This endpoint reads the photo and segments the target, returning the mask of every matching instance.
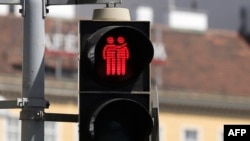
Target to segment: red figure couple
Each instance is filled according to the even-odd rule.
[[[106,75],[125,75],[126,73],[126,60],[129,59],[129,53],[128,49],[127,44],[124,37],[120,36],[116,39],[116,40],[118,44],[115,44],[115,40],[114,37],[108,36],[106,42],[107,40],[107,43],[104,48],[103,51],[103,59],[106,60]]]

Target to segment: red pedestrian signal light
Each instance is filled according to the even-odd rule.
[[[110,36],[105,40],[107,40],[107,44],[104,47],[102,52],[103,54],[103,58],[106,62],[106,75],[108,76],[112,75],[110,76],[119,75],[117,76],[124,75],[122,76],[126,75],[126,63],[129,58],[129,52],[125,38],[122,36],[117,37],[117,41],[116,39],[117,44],[115,44],[115,40],[114,37]]]
[[[129,84],[133,81],[138,78],[143,70],[151,61],[153,57],[153,47],[150,41],[146,35],[142,32],[134,27],[128,26],[111,26],[113,25],[103,27],[95,32],[85,40],[84,48],[80,51],[84,54],[85,52],[85,58],[83,58],[89,66],[91,71],[90,73],[96,81],[102,85],[108,85],[114,87],[122,87]]]

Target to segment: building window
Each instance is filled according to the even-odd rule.
[[[19,120],[17,119],[19,118],[11,117],[7,117],[6,120],[6,136],[5,140],[8,141],[20,141],[21,139],[21,124]]]
[[[198,141],[197,132],[196,130],[186,130],[185,133],[185,141]]]
[[[57,123],[55,122],[45,122],[45,141],[58,141],[58,130]]]
[[[200,135],[201,137],[200,133],[200,129],[199,131],[197,128],[185,128],[182,132],[182,141],[200,141]]]
[[[73,141],[79,141],[79,124],[77,123],[75,124],[74,125],[74,136]]]
[[[20,141],[21,139],[21,121],[16,117],[11,117],[7,116],[5,121],[5,136],[4,141]],[[57,124],[54,122],[45,122],[45,141],[58,141],[58,137],[57,130],[58,132]]]
[[[218,141],[224,141],[224,133],[223,129],[220,129],[218,135]]]
[[[166,133],[165,128],[165,126],[161,125],[163,124],[160,124],[159,129],[159,141],[166,141],[165,138]]]
[[[6,5],[0,5],[0,15],[4,15],[4,16],[8,15],[8,6]]]
[[[154,19],[153,15],[154,17],[153,9],[152,7],[146,6],[139,6],[136,10],[136,20],[142,21],[146,21],[145,20],[152,22],[151,23],[153,22],[153,17]]]

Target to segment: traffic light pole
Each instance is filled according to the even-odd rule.
[[[24,105],[20,114],[21,124],[21,141],[44,141],[44,120],[43,122],[45,104],[44,91],[44,63],[45,41],[44,37],[45,35],[45,26],[44,19],[46,10],[44,0],[22,0],[22,8],[20,11],[22,14],[24,20],[23,29],[23,64],[22,73],[23,79],[22,88],[23,86],[22,93],[22,97],[27,99],[27,105]]]

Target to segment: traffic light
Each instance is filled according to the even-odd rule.
[[[150,63],[153,57],[153,47],[149,39],[149,22],[133,22],[129,21],[125,22],[113,21],[80,21],[80,46],[79,69],[79,137],[80,141],[149,141],[149,136],[153,127],[153,120],[151,115],[150,96]]]

